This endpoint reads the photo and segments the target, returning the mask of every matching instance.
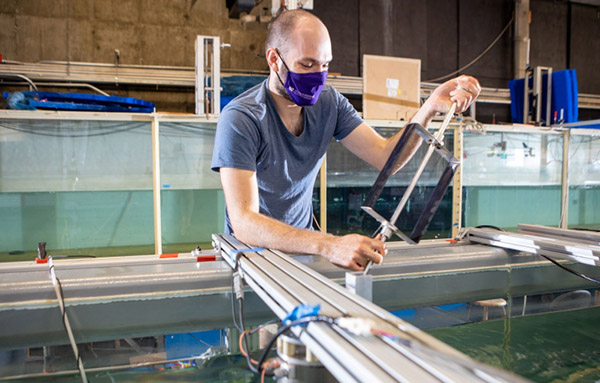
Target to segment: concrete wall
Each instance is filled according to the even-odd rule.
[[[0,52],[5,60],[32,62],[55,60],[106,63],[115,63],[115,49],[120,50],[120,64],[182,66],[194,66],[194,43],[197,35],[218,35],[222,42],[231,43],[233,47],[222,50],[222,68],[267,70],[265,60],[256,56],[263,52],[267,26],[259,23],[242,24],[239,19],[229,19],[225,0],[0,0]],[[194,92],[193,88],[143,87],[101,84],[100,89],[115,95],[140,98],[157,103],[159,111],[194,112]]]
[[[222,66],[226,68],[253,69],[266,69],[266,63],[255,55],[263,52],[267,25],[255,23],[242,25],[238,19],[229,19],[224,0],[1,0],[0,8],[0,50],[5,59],[29,62],[35,62],[43,60],[78,61],[114,63],[114,49],[120,49],[120,64],[194,66],[194,43],[196,34],[220,36],[223,42],[232,42],[232,48],[223,50]]]

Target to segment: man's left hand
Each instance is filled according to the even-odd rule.
[[[461,113],[468,109],[479,95],[481,91],[481,87],[478,81],[473,77],[465,75],[447,81],[438,87],[426,101],[431,111],[443,114],[448,112],[453,101],[457,104],[456,113]]]

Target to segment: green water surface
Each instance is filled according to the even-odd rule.
[[[600,382],[600,307],[552,313],[522,317],[514,317],[509,320],[495,320],[451,327],[428,330],[431,335],[452,346],[476,360],[490,365],[509,370],[535,382],[567,383],[591,383]]]

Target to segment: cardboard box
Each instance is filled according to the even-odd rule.
[[[420,107],[420,83],[421,63],[420,59],[413,59],[371,55],[363,55],[363,119],[410,120]]]

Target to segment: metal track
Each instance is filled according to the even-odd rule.
[[[161,258],[157,255],[82,259],[55,259],[56,272],[61,280],[67,309],[78,321],[75,331],[77,342],[89,342],[159,334],[206,330],[233,326],[231,319],[231,268],[224,260],[198,263],[194,257]],[[502,248],[466,243],[450,244],[444,241],[426,241],[416,246],[398,242],[387,243],[389,252],[383,263],[373,270],[373,296],[376,304],[389,311],[503,297],[509,287],[514,296],[562,291],[594,287],[591,283],[563,271],[535,255],[523,253],[516,255]],[[31,261],[0,263],[0,350],[63,344],[68,343],[52,285],[48,278],[48,266]],[[318,256],[293,257],[316,272],[310,278],[327,278],[340,284],[344,279],[344,271]],[[272,312],[255,293],[247,291],[245,309],[247,323],[255,325],[273,318]],[[303,290],[310,291],[314,282],[297,281]],[[335,311],[347,310],[339,304],[341,299],[331,305]],[[585,273],[587,266],[578,264],[571,267]],[[44,332],[39,331],[39,323],[43,323]],[[217,252],[208,251],[202,253],[211,255]]]
[[[488,229],[479,229],[471,228],[469,231],[469,240],[473,242],[485,244],[535,254],[539,254],[554,258],[570,260],[593,266],[600,266],[600,246],[591,245],[583,243],[576,238],[568,236],[568,230],[558,229],[564,234],[561,236],[544,236],[505,232]],[[533,227],[529,226],[530,231],[535,229],[538,234],[553,228],[544,228],[547,230],[541,231],[539,227]]]
[[[519,224],[518,227],[520,232],[524,234],[542,235],[555,238],[575,240],[581,243],[598,246],[600,246],[600,232],[580,230],[561,229],[539,225]]]
[[[323,314],[333,318],[344,317],[368,318],[374,321],[376,327],[397,337],[400,342],[373,336],[357,336],[335,325],[314,322],[305,327],[295,327],[291,330],[319,359],[335,378],[343,382],[526,382],[523,378],[477,363],[449,346],[428,335],[377,306],[353,294],[283,253],[269,250],[254,251],[230,235],[214,235],[213,240],[225,260],[233,267],[237,266],[246,282],[263,300],[279,318],[284,318],[288,312],[300,304],[321,304]]]

